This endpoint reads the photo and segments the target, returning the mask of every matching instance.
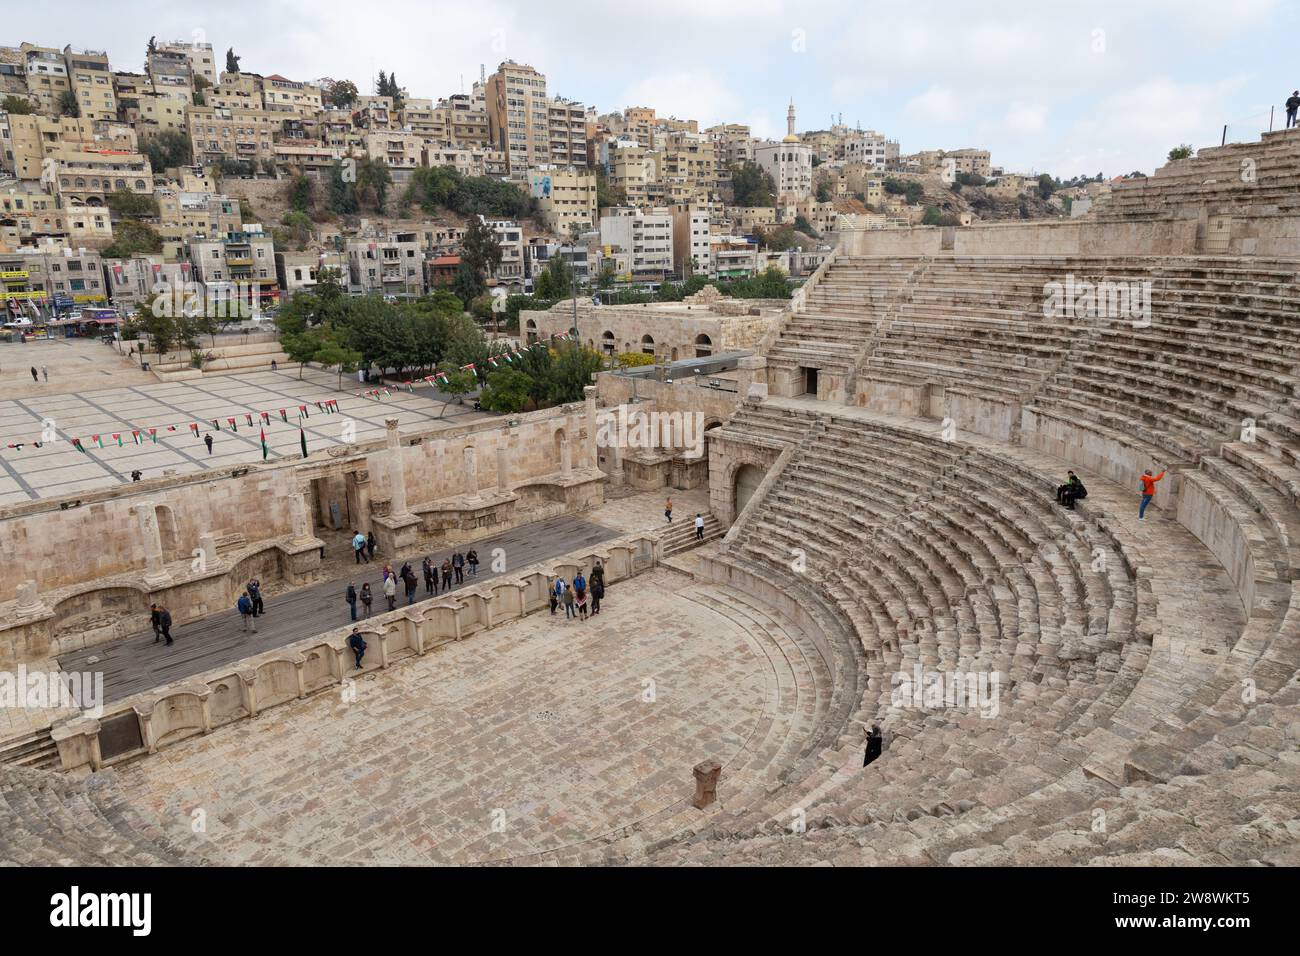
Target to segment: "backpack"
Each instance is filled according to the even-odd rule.
[[[247,614],[251,613],[252,605],[247,595],[242,595],[237,602],[237,608],[241,614]]]

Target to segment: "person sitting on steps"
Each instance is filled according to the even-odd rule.
[[[1086,498],[1087,491],[1080,479],[1072,470],[1067,472],[1067,482],[1056,489],[1056,501],[1071,510],[1075,510],[1075,501]]]

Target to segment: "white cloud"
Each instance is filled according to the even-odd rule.
[[[932,86],[925,92],[912,98],[904,105],[904,114],[914,120],[936,125],[950,123],[956,118],[958,109],[957,98],[951,89]]]
[[[1043,132],[1047,124],[1048,108],[1041,104],[1032,104],[1016,101],[1011,104],[1003,119],[1003,124],[1008,131],[1015,134],[1027,134]]]

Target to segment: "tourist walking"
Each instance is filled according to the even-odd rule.
[[[1287,122],[1286,127],[1289,129],[1297,125],[1297,111],[1300,110],[1300,90],[1296,90],[1285,102]]]
[[[165,645],[169,646],[174,643],[170,634],[170,630],[172,623],[172,617],[166,608],[157,604],[153,604],[150,609],[158,614],[158,631],[164,639]]]
[[[667,522],[671,523],[672,517],[672,511],[673,505],[671,497],[667,497],[665,504],[665,510],[664,512]]]
[[[159,609],[158,605],[154,604],[151,607],[151,615],[150,613],[151,626],[155,636],[154,643],[158,643],[162,641]]]
[[[695,540],[702,541],[704,537],[704,530],[705,522],[701,513],[697,513],[694,521],[695,533]]]
[[[395,610],[396,602],[396,576],[390,572],[386,572],[383,588],[387,604],[388,611]]]
[[[600,604],[604,594],[603,573],[597,574],[601,570],[598,566],[593,569],[589,586],[591,597],[591,611],[593,617],[600,612]]]
[[[369,618],[372,612],[373,593],[369,583],[365,582],[362,586],[359,597],[364,608],[364,617]]]
[[[457,584],[463,583],[465,558],[461,552],[456,552],[452,559],[452,563],[455,575],[455,580]]]
[[[42,365],[41,369],[41,373],[44,381],[48,384],[48,369],[46,365]]]
[[[34,383],[39,383],[39,379],[37,370],[35,366],[32,366],[30,370]]]
[[[247,593],[240,595],[237,604],[237,608],[241,616],[242,630],[247,633],[250,629],[250,623],[252,632],[256,633],[256,618],[253,601],[249,597]]]
[[[363,657],[368,645],[358,630],[354,628],[348,638],[347,643],[354,655],[355,666],[359,671],[362,667],[362,663]]]
[[[371,530],[368,535],[366,545],[369,557],[372,561],[377,547],[377,540],[374,534],[373,530]]]
[[[452,579],[453,571],[452,564],[450,559],[444,559],[441,567],[442,587],[445,592],[452,587]]]
[[[882,750],[883,738],[880,728],[878,724],[873,724],[871,728],[866,733],[866,744],[863,767],[866,767],[881,755]]]
[[[1167,470],[1162,470],[1159,475],[1152,475],[1151,469],[1146,469],[1141,477],[1142,487],[1141,501],[1139,509],[1139,519],[1144,521],[1144,513],[1154,496],[1155,492],[1155,484],[1165,476]]]
[[[246,586],[246,591],[252,603],[254,617],[264,614],[264,603],[260,587],[260,581],[256,579],[251,579]]]
[[[566,615],[566,620],[575,617],[575,611],[574,607],[575,599],[573,588],[566,586],[563,591],[562,598],[564,602]]]
[[[214,442],[211,433],[206,433],[203,440],[206,446],[208,455],[211,455]]]
[[[430,557],[426,556],[423,560],[422,565],[422,572],[425,584],[427,595],[436,595],[437,591],[437,581],[436,572],[431,561]]]
[[[469,567],[471,576],[476,576],[479,562],[476,550],[470,549],[466,555],[466,561]]]
[[[364,558],[365,563],[369,563],[370,559],[367,553],[367,541],[365,535],[358,531],[355,531],[353,536],[352,543],[356,560],[355,564],[361,564]]]
[[[1087,496],[1086,488],[1076,474],[1072,471],[1067,471],[1067,482],[1056,489],[1056,499],[1058,503],[1071,510],[1075,510],[1075,502]]]
[[[355,584],[350,582],[345,593],[345,599],[349,606],[351,621],[355,622],[358,618],[357,611],[357,606],[358,596]]]

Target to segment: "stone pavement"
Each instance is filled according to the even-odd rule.
[[[339,392],[337,375],[308,367],[300,381],[297,367],[205,377],[200,380],[161,383],[149,374],[121,366],[128,361],[101,343],[75,339],[71,345],[56,342],[0,347],[0,506],[131,482],[130,471],[140,469],[146,478],[261,462],[258,412],[269,411],[272,420],[266,431],[271,459],[300,457],[296,405],[308,404],[310,417],[303,423],[309,451],[344,443],[344,423],[354,422],[354,442],[383,438],[385,418],[399,417],[405,432],[464,424],[488,415],[473,412],[471,404],[449,405],[429,386],[410,392],[398,387],[385,399],[356,398],[357,380],[345,376]],[[51,367],[51,383],[32,384],[28,368],[47,352],[62,356],[70,348],[78,364]],[[192,420],[215,437],[212,455],[187,427]],[[158,427],[158,441],[134,445],[130,432]],[[317,411],[313,402],[332,398],[339,401],[340,414],[324,415]],[[47,418],[59,439],[38,449]],[[66,439],[79,437],[88,453],[78,452]],[[224,419],[235,416],[239,430],[230,432]],[[105,448],[94,447],[92,434],[101,434]],[[220,418],[221,432],[203,425]],[[255,425],[248,428],[243,414],[253,413]],[[121,448],[109,437],[114,433],[123,435]],[[282,407],[289,413],[287,425],[277,414]],[[20,451],[6,446],[21,442],[26,444]]]
[[[379,614],[387,610],[382,588],[382,567],[389,562],[397,572],[403,560],[409,560],[419,580],[416,602],[427,599],[419,562],[431,554],[437,564],[465,545],[434,551],[421,551],[395,558],[377,554],[374,563],[358,566],[338,577],[279,595],[266,591],[266,614],[257,618],[258,633],[245,633],[232,599],[230,610],[172,627],[173,645],[155,644],[151,630],[117,641],[84,649],[59,657],[61,671],[103,672],[105,703],[114,701],[347,624],[351,620],[344,596],[348,582],[355,582],[358,589],[368,580],[375,595],[372,613]],[[474,583],[517,571],[534,563],[618,537],[619,531],[575,517],[565,516],[529,524],[473,543],[481,562],[476,578],[465,571],[465,584]],[[493,550],[501,548],[504,570],[493,572]],[[399,582],[398,607],[407,605]],[[358,602],[358,614],[364,616],[364,608]]]
[[[683,807],[694,791],[692,766],[710,756],[731,767],[757,745],[774,709],[790,707],[772,677],[772,665],[742,621],[708,598],[710,589],[665,569],[610,587],[601,615],[582,622],[539,612],[354,683],[355,699],[327,693],[183,743],[114,771],[133,808],[213,862],[297,864],[548,862],[541,854],[580,844],[674,807]],[[206,833],[193,834],[191,813],[205,810]]]

